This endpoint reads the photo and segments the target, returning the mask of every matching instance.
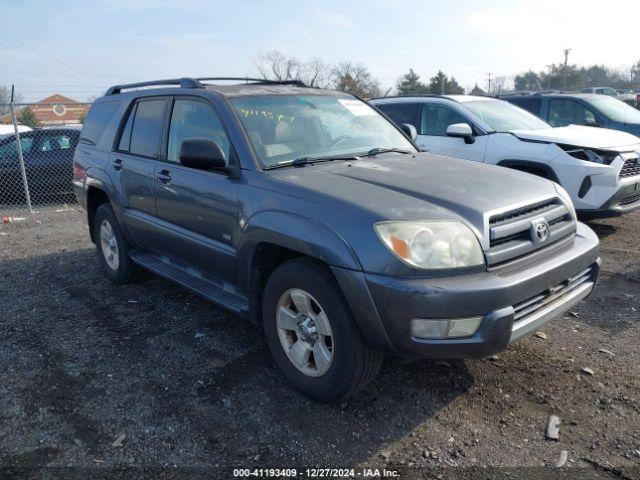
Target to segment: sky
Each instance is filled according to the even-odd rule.
[[[302,60],[320,56],[329,62],[351,61],[364,63],[386,90],[412,67],[425,81],[440,69],[456,78],[463,87],[486,86],[487,73],[510,76],[529,69],[544,70],[548,64],[563,62],[563,48],[571,48],[568,61],[579,65],[602,64],[616,68],[628,67],[640,59],[640,1],[539,0],[485,1],[377,0],[358,1],[312,0],[281,1],[155,0],[0,0],[0,85],[14,85],[27,101],[35,101],[55,92],[82,101],[101,95],[109,85],[143,80],[188,76],[255,76],[255,58],[273,49]]]

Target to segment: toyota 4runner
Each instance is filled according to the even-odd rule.
[[[263,327],[267,344],[277,365],[294,386],[316,401],[338,401],[360,390],[375,377],[384,354],[429,358],[484,357],[499,351],[558,316],[592,292],[599,271],[598,238],[587,226],[578,222],[569,196],[558,184],[526,173],[419,152],[413,141],[414,128],[395,125],[362,100],[340,92],[305,87],[298,83],[242,79],[240,84],[228,84],[229,79],[182,79],[113,86],[90,109],[74,158],[74,187],[79,201],[86,209],[90,233],[106,275],[115,283],[126,283],[139,266],[180,284]]]

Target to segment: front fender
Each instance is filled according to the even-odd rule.
[[[268,243],[292,250],[319,260],[330,266],[362,271],[362,267],[355,253],[342,237],[327,226],[309,218],[293,213],[273,210],[258,213],[248,219],[242,227],[241,240],[238,249],[240,284],[247,285],[251,268],[252,258],[257,246],[261,243]]]

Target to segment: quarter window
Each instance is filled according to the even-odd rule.
[[[592,111],[591,111],[578,102],[573,100],[553,99],[549,103],[549,123],[555,127],[564,126],[572,124],[579,125],[594,124],[596,119]]]
[[[204,102],[191,99],[176,99],[174,105],[171,117],[169,132],[167,155],[167,160],[174,162],[179,162],[179,153],[181,144],[185,139],[197,137],[210,139],[217,143],[225,155],[227,162],[229,161],[230,149],[230,143],[222,123],[213,108]]]
[[[449,125],[460,123],[470,123],[468,119],[448,106],[433,104],[424,104],[422,110],[419,134],[433,136],[446,136],[446,130]]]

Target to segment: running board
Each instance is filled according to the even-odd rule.
[[[172,264],[167,260],[162,257],[151,253],[134,250],[129,252],[131,260],[142,267],[160,276],[172,281],[217,304],[242,316],[248,316],[248,303],[246,298],[232,292],[225,290],[216,284],[208,280]]]

